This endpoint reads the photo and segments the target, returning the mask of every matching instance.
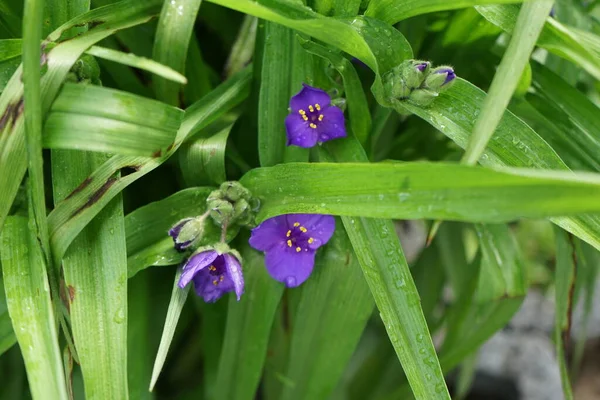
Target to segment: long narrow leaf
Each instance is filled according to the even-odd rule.
[[[8,309],[19,345],[25,361],[30,388],[34,399],[67,399],[61,353],[58,346],[57,332],[50,298],[45,261],[34,233],[34,226],[22,217],[10,217],[2,231],[1,244],[2,269]]]
[[[463,158],[463,162],[470,164],[476,164],[499,123],[510,100],[516,88],[540,33],[544,25],[546,18],[552,7],[553,0],[528,2],[522,6],[508,47],[493,79],[489,90],[476,121],[473,130],[469,143]]]

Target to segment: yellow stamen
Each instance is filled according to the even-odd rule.
[[[301,248],[300,247],[296,247],[296,252],[301,252]]]
[[[290,237],[291,235],[291,230],[288,230],[286,234],[286,237]]]
[[[300,225],[299,229],[301,232],[306,233],[307,231],[307,229],[305,227],[301,226]]]
[[[309,126],[310,128],[315,129],[317,128],[317,125],[313,123],[310,123]]]
[[[307,113],[302,109],[300,109],[299,112],[299,114],[304,115]]]
[[[324,117],[323,114],[320,114],[318,118],[319,121],[322,121]]]
[[[321,109],[320,105],[318,103],[314,105],[316,106],[315,107],[317,111],[320,111]]]
[[[218,283],[218,279],[217,281],[216,279],[212,281],[213,285],[215,285],[215,287]]]
[[[310,237],[308,240],[308,243],[311,244],[314,242],[314,238]]]
[[[215,268],[212,264],[209,268],[210,271],[215,271],[216,270],[216,266]]]
[[[292,225],[295,227],[299,227],[300,225],[300,223],[298,222],[296,222]]]
[[[219,280],[221,283],[224,279],[224,276],[220,276]]]
[[[314,107],[311,105],[308,106],[310,112],[314,112]]]
[[[287,240],[287,243],[288,247],[292,247],[292,241],[291,240]]]
[[[308,121],[308,117],[306,115],[302,115],[302,117],[304,121]]]

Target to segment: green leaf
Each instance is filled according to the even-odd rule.
[[[178,72],[184,72],[185,68],[189,42],[192,35],[195,21],[202,0],[184,1],[186,0],[164,0],[155,37],[153,52],[153,58],[158,62],[172,68]],[[155,90],[158,99],[173,105],[179,105],[179,95],[180,85],[158,77],[154,81]]]
[[[554,2],[553,0],[528,2],[522,6],[508,46],[495,74],[487,95],[481,107],[481,111],[476,120],[470,140],[462,160],[464,163],[472,165],[477,163],[500,121],[524,71],[536,42]]]
[[[244,66],[248,64],[252,58],[254,52],[258,19],[250,15],[246,15],[238,33],[237,39],[233,45],[225,66],[225,76],[229,77],[242,70]]]
[[[111,201],[83,230],[73,242],[61,261],[64,271],[64,278],[70,311],[72,331],[84,380],[86,398],[128,398],[127,377],[127,260],[122,200],[120,196]],[[55,203],[60,202],[92,171],[106,159],[105,155],[81,152],[56,150],[52,154],[52,174]]]
[[[254,399],[259,383],[267,353],[268,340],[276,310],[283,292],[283,285],[270,277],[264,267],[264,259],[262,255],[248,246],[247,240],[243,240],[240,248],[243,259],[245,286],[245,292],[239,302],[230,294],[225,334],[214,390],[214,398],[235,400],[244,399]]]
[[[164,325],[159,347],[154,364],[149,390],[152,391],[154,387],[165,362],[168,351],[175,332],[176,327],[182,310],[188,295],[191,285],[187,285],[184,289],[178,288],[178,282],[181,275],[181,269],[178,269],[176,273],[171,296]]]
[[[371,130],[371,117],[366,97],[359,77],[351,62],[338,52],[334,50],[329,49],[314,42],[308,41],[298,37],[303,48],[307,51],[325,59],[339,72],[343,80],[348,111],[350,118],[350,126],[352,131],[363,147],[366,146],[369,134]]]
[[[481,4],[519,3],[523,0],[455,0],[451,1],[443,0],[412,0],[403,2],[399,2],[395,0],[371,0],[365,14],[367,16],[379,19],[391,25],[411,17],[422,14],[470,7]]]
[[[420,299],[393,225],[389,220],[363,218],[349,216],[341,218],[379,311],[388,335],[410,384],[416,399],[450,399],[423,312],[420,306]],[[366,155],[358,142],[350,138],[329,143],[327,147],[336,161],[345,163],[353,161],[367,162]],[[374,164],[352,164],[370,169]],[[331,157],[322,152],[323,159],[327,160]],[[338,167],[350,164],[339,164],[331,167]],[[327,164],[313,164],[320,167]],[[363,201],[362,210],[366,208]],[[346,184],[347,188],[354,185]],[[353,215],[365,214],[361,212]]]
[[[156,168],[169,158],[189,135],[205,127],[236,106],[246,98],[252,71],[247,69],[236,75],[189,108],[184,115],[184,119],[178,131],[175,143],[167,152],[160,157],[150,159],[142,157],[114,156],[108,160],[86,179],[64,200],[49,214],[49,223],[51,231],[51,240],[55,258],[61,257],[71,242],[87,224],[106,204],[126,187],[137,179]],[[124,173],[119,176],[120,171]]]
[[[130,53],[126,53],[108,48],[96,46],[91,46],[86,52],[86,53],[96,57],[105,59],[136,68],[142,69],[155,74],[167,80],[182,84],[187,84],[187,79],[182,74],[167,66],[144,57],[140,57]]]
[[[323,252],[319,255],[311,278],[300,289],[299,300],[294,319],[286,376],[294,385],[285,386],[280,398],[285,400],[298,399],[322,399],[329,398],[357,345],[367,321],[373,310],[373,299],[361,271],[360,266],[345,232],[339,225],[334,235]]]
[[[526,295],[527,289],[527,283],[526,270],[518,246],[507,225],[501,224],[488,224],[484,225],[475,225],[483,256],[482,260],[476,299],[481,302],[500,300],[506,297],[513,298]]]
[[[600,79],[600,38],[594,34],[565,26],[552,18],[548,18],[543,30],[536,44],[552,53],[568,60],[580,66],[597,79]],[[476,6],[477,11],[493,24],[498,26],[508,33],[512,34],[515,26],[519,9],[517,5],[492,5],[488,6]]]
[[[168,265],[179,264],[187,256],[174,250],[172,238],[167,233],[170,228],[183,218],[192,217],[203,214],[206,210],[206,199],[214,188],[201,188],[191,188],[180,191],[167,198],[139,208],[126,216],[125,225],[128,260],[128,276],[132,277],[144,268],[157,265]],[[220,229],[210,222],[206,224],[205,240],[201,244],[205,244],[220,237]]]
[[[599,212],[600,207],[594,197],[600,194],[600,176],[593,174],[576,174],[558,171],[541,171],[526,169],[492,169],[451,164],[418,162],[420,163],[392,163],[370,164],[351,163],[337,164],[311,164],[295,163],[251,170],[241,180],[242,184],[261,200],[261,209],[258,216],[260,221],[273,216],[290,213],[311,213],[401,219],[442,219],[475,222],[502,222],[524,217],[533,218]]]
[[[286,143],[285,128],[283,123],[288,113],[288,106],[290,99],[290,84],[292,61],[292,30],[276,23],[266,21],[264,25],[264,36],[261,67],[258,115],[258,153],[261,166],[272,166],[283,162]]]
[[[67,394],[62,366],[62,359],[58,344],[57,334],[49,291],[45,262],[34,231],[34,226],[22,217],[9,217],[2,231],[0,250],[5,291],[8,309],[19,345],[26,365],[29,384],[33,399],[67,399]]]
[[[115,153],[120,154],[158,157],[173,143],[183,116],[183,111],[160,102],[124,92],[91,85],[66,84],[53,104],[45,124],[44,146],[49,148],[58,149],[73,149]],[[99,102],[103,107],[98,107]]]
[[[572,236],[558,228],[555,228],[556,254],[555,295],[555,335],[556,351],[559,365],[564,397],[568,400],[573,400],[573,395],[569,376],[567,359],[569,352],[569,345],[571,338],[571,318],[574,301],[575,278],[578,265],[577,264],[576,250]]]

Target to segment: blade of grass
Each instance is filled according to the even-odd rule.
[[[50,148],[87,150],[120,154],[158,157],[173,143],[184,113],[180,110],[160,102],[123,92],[90,85],[66,84],[53,104],[45,124],[44,146]],[[98,103],[103,105],[100,109]]]
[[[225,66],[225,76],[229,77],[240,71],[243,67],[249,63],[254,53],[257,26],[258,22],[258,18],[248,15],[246,15],[238,33],[237,39],[233,45]]]
[[[555,312],[555,336],[556,350],[560,372],[564,397],[568,400],[573,400],[573,395],[568,370],[567,360],[569,356],[570,349],[569,347],[571,336],[571,319],[573,303],[573,296],[578,264],[573,238],[567,232],[555,227],[556,255],[555,296],[556,311]]]
[[[72,328],[84,381],[86,398],[128,398],[127,376],[127,261],[122,200],[120,195],[110,203],[80,233],[61,261],[68,294]],[[63,199],[92,171],[106,159],[106,155],[71,151],[54,150],[52,154],[52,170],[54,199],[57,204]]]
[[[181,269],[178,269],[177,273],[176,273],[166,318],[159,346],[153,368],[149,390],[152,391],[155,385],[164,364],[172,340],[175,333],[175,329],[190,289],[191,285],[186,286],[183,290],[178,287],[178,283],[181,273]]]
[[[475,165],[483,153],[488,142],[494,133],[519,82],[532,51],[553,5],[554,0],[539,0],[525,3],[521,9],[510,42],[494,77],[487,95],[481,107],[481,111],[476,120],[470,140],[462,160],[466,164]]]
[[[153,58],[158,62],[172,68],[176,71],[182,73],[185,71],[186,60],[189,42],[192,35],[195,21],[201,4],[201,0],[164,0],[156,34],[153,51]],[[154,80],[154,85],[156,93],[158,99],[172,105],[179,105],[179,95],[180,85],[158,77]]]
[[[400,3],[394,0],[371,0],[365,14],[367,16],[377,18],[392,25],[405,19],[422,14],[470,7],[481,4],[519,3],[524,0],[455,0],[451,1],[443,0],[411,0]]]
[[[281,400],[329,398],[356,347],[374,306],[372,296],[364,279],[358,262],[345,231],[338,225],[335,233],[324,252],[317,261],[313,275],[300,289],[300,298],[294,319],[286,376],[294,385],[284,387]]]
[[[547,50],[552,53],[568,60],[580,66],[597,79],[600,79],[600,41],[597,35],[565,26],[552,18],[548,18],[545,26],[540,35],[537,45]],[[475,6],[476,10],[487,19],[491,23],[498,26],[508,33],[512,34],[517,18],[518,10],[518,6],[512,5],[491,5],[487,6]]]
[[[286,145],[283,122],[288,114],[292,60],[291,46],[293,37],[290,29],[273,22],[264,21],[264,33],[265,37],[260,82],[260,88],[258,112],[258,146],[259,158],[261,166],[272,166],[283,162]]]
[[[108,48],[97,46],[91,46],[86,52],[86,54],[112,61],[125,65],[145,70],[165,79],[174,82],[182,84],[187,84],[187,79],[182,74],[167,66],[147,58],[137,56],[131,53],[126,53]]]
[[[261,208],[257,217],[259,221],[278,215],[290,213],[312,213],[382,218],[405,219],[437,218],[451,220],[477,222],[504,222],[523,217],[534,218],[600,212],[600,205],[594,199],[600,192],[600,175],[588,173],[575,174],[568,171],[543,171],[527,169],[492,169],[454,164],[417,162],[368,164],[354,163],[349,160],[343,164],[320,163],[316,164],[295,163],[255,169],[243,176],[241,181],[261,202]],[[390,186],[389,182],[399,182]]]
[[[342,218],[343,223],[381,316],[390,340],[401,363],[416,399],[450,399],[448,392],[420,303],[419,296],[406,261],[392,222],[388,220],[363,218],[347,216]],[[359,161],[363,163],[367,161],[367,157],[357,140],[350,138],[329,143],[327,147],[332,156],[320,152],[325,160],[332,158],[339,162]]]
[[[214,390],[214,398],[235,400],[244,399],[253,400],[260,381],[267,353],[267,347],[275,313],[283,292],[283,285],[271,278],[264,267],[264,260],[262,255],[248,246],[247,240],[243,240],[240,250],[244,261],[245,293],[239,302],[230,295],[225,333]]]
[[[44,258],[37,239],[33,222],[21,217],[9,217],[2,231],[0,252],[2,264],[2,269],[8,309],[19,345],[26,365],[29,385],[33,399],[67,399],[67,394],[55,323],[50,297]]]

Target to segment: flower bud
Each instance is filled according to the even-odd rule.
[[[232,220],[234,213],[234,209],[232,204],[226,200],[216,199],[206,203],[211,213],[210,214],[211,218],[218,224],[216,225],[221,225],[225,222],[228,222]]]
[[[412,92],[409,98],[409,102],[418,106],[423,107],[431,105],[438,95],[438,93],[434,91],[426,89],[417,89]]]
[[[173,239],[175,249],[180,252],[192,247],[200,241],[204,233],[204,227],[205,219],[204,215],[199,217],[182,219],[169,230],[169,234]]]
[[[449,88],[453,83],[456,77],[454,70],[450,67],[446,66],[442,66],[434,69],[430,72],[425,81],[425,86],[429,89],[436,92],[440,92]]]
[[[401,99],[406,99],[412,91],[420,87],[429,71],[430,63],[426,61],[414,60],[407,60],[402,63],[391,70],[382,77],[383,80],[384,90],[388,98]]]
[[[224,197],[228,199],[233,202],[236,202],[241,199],[248,200],[250,199],[251,195],[250,191],[243,187],[239,182],[233,181],[225,182],[220,186],[220,191]]]

